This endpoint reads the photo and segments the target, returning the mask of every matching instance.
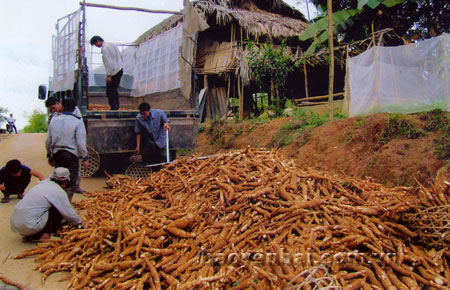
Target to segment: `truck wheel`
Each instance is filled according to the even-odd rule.
[[[99,169],[100,165],[100,157],[98,153],[94,150],[88,147],[88,152],[89,162],[90,164],[88,169],[84,168],[83,162],[80,158],[79,165],[79,173],[81,177],[90,177],[96,173]]]

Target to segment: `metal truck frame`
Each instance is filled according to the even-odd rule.
[[[86,53],[86,20],[85,16],[86,2],[81,3],[80,10],[59,19],[56,26],[57,30],[67,30],[67,34],[63,33],[64,37],[73,37],[76,32],[76,52],[64,51],[55,52],[55,38],[53,48],[54,74],[60,68],[56,65],[58,58],[76,57],[76,66],[73,71],[69,70],[73,75],[73,89],[54,91],[50,84],[48,92],[45,85],[39,86],[39,98],[45,101],[46,97],[55,96],[61,101],[67,97],[74,97],[82,114],[87,134],[87,144],[92,162],[97,167],[86,172],[81,176],[89,176],[97,172],[100,162],[100,155],[105,154],[126,153],[132,155],[136,147],[136,140],[134,132],[134,122],[138,113],[137,107],[142,102],[148,102],[152,107],[164,110],[171,122],[170,139],[170,147],[171,153],[179,149],[191,149],[196,147],[198,114],[196,110],[195,95],[191,89],[191,96],[188,102],[190,106],[189,110],[178,110],[170,108],[170,101],[168,105],[163,102],[166,97],[170,99],[181,95],[175,91],[159,92],[156,97],[151,95],[131,97],[129,92],[120,91],[120,103],[136,109],[124,111],[94,110],[89,110],[90,104],[108,104],[105,91],[93,91],[89,89],[88,68]],[[74,25],[73,16],[81,12],[81,16],[79,21],[78,25]],[[180,46],[180,52],[185,50]],[[180,61],[185,58],[179,57]],[[192,78],[187,81],[191,82]]]

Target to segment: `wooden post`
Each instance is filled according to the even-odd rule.
[[[333,23],[332,4],[332,0],[328,0],[328,11],[329,33],[329,95],[328,100],[329,104],[329,119],[333,121],[333,102],[334,80],[334,53],[333,32]]]
[[[400,104],[399,91],[397,80],[396,72],[393,58],[392,54],[392,50],[389,50],[390,56],[391,65],[393,73],[393,81],[395,90],[396,98],[397,103]]]
[[[307,69],[306,63],[303,63],[304,68],[304,72],[305,86],[305,97],[307,98],[309,97],[308,84]]]
[[[207,93],[209,89],[208,86],[208,75],[205,74],[204,77],[204,87],[206,91]]]
[[[241,89],[242,85],[242,82],[240,74],[238,77],[238,87],[239,103],[239,118],[242,120],[244,117],[244,105],[243,90]]]
[[[239,117],[242,121],[244,118],[244,88],[243,90],[244,84],[243,86],[242,80],[240,75],[238,75],[238,85],[239,103]],[[243,40],[243,31],[241,26],[240,28],[240,34],[241,40],[240,38],[241,47],[242,51],[244,51]]]
[[[228,112],[230,105],[230,98],[231,82],[231,74],[229,74],[228,77],[228,84],[226,100],[227,107],[226,108],[226,117],[228,117]]]
[[[350,80],[349,69],[348,65],[349,57],[349,46],[347,46],[346,49],[346,82],[345,95],[345,99],[346,109],[345,107],[346,112],[345,112],[348,117],[350,116],[350,103],[351,99]]]

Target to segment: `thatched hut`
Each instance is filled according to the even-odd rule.
[[[137,44],[141,44],[151,40],[170,30],[183,25],[183,42],[181,54],[178,61],[180,65],[179,76],[181,83],[179,89],[151,95],[153,100],[160,98],[159,107],[164,107],[164,102],[178,102],[180,107],[197,106],[203,119],[227,116],[231,97],[238,99],[240,117],[244,117],[246,111],[251,111],[252,101],[252,95],[257,92],[255,86],[249,81],[248,72],[245,68],[245,40],[251,40],[257,43],[269,42],[275,45],[279,44],[285,39],[288,45],[294,49],[300,46],[298,37],[309,25],[302,14],[281,0],[199,0],[188,4],[184,10],[183,15],[174,15],[148,31],[137,39]]]

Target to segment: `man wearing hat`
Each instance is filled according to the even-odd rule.
[[[74,210],[64,189],[70,179],[70,173],[67,168],[57,167],[49,179],[43,180],[33,187],[15,207],[10,219],[10,224],[12,231],[16,232],[24,236],[26,241],[31,241],[38,240],[41,242],[46,242],[51,238],[50,234],[55,233],[60,227],[63,218],[69,222],[76,225],[83,226],[83,221]]]

